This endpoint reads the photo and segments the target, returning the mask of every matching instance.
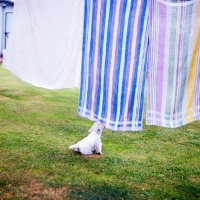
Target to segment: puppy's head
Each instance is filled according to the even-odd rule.
[[[95,122],[91,128],[90,127],[89,132],[95,132],[99,134],[101,134],[103,130],[104,126],[101,122],[97,121],[98,122]]]

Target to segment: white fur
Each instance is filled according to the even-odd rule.
[[[89,132],[95,132],[101,134],[103,130],[104,126],[103,125],[100,121],[96,121],[93,125],[88,131]]]
[[[91,155],[93,153],[94,149],[97,153],[102,154],[101,150],[102,148],[101,135],[101,133],[99,133],[92,131],[94,132],[92,132],[86,137],[82,139],[82,140],[75,144],[70,146],[69,149],[73,150],[77,152],[79,152],[83,155]]]

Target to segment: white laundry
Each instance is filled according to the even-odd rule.
[[[21,0],[15,1],[13,22],[10,36],[5,56],[2,67],[10,71],[22,80],[39,87],[54,89],[79,87],[81,66],[83,21],[84,5],[84,0],[59,0],[55,1],[43,0],[30,0],[32,1]]]

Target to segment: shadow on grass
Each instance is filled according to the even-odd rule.
[[[24,100],[25,99],[24,96],[21,95],[21,96],[18,94],[13,94],[9,92],[11,91],[7,90],[0,90],[0,95],[6,97],[13,99],[20,100]]]
[[[102,199],[100,200],[106,199],[104,200],[111,199],[135,199],[139,198],[140,199],[145,197],[145,195],[142,190],[136,189],[127,189],[126,186],[120,185],[116,186],[114,182],[113,186],[107,183],[91,183],[87,185],[81,187],[77,185],[73,185],[70,187],[70,191],[68,195],[69,198],[72,199],[78,199],[97,200]]]

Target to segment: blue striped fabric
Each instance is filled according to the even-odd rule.
[[[147,9],[147,0],[85,0],[84,17],[83,45],[82,50],[82,62],[81,81],[78,111],[79,115],[94,121],[100,120],[106,128],[113,130],[126,131],[138,131],[142,130],[142,122],[145,78],[146,70],[148,37],[147,32],[147,24],[148,20]]]

